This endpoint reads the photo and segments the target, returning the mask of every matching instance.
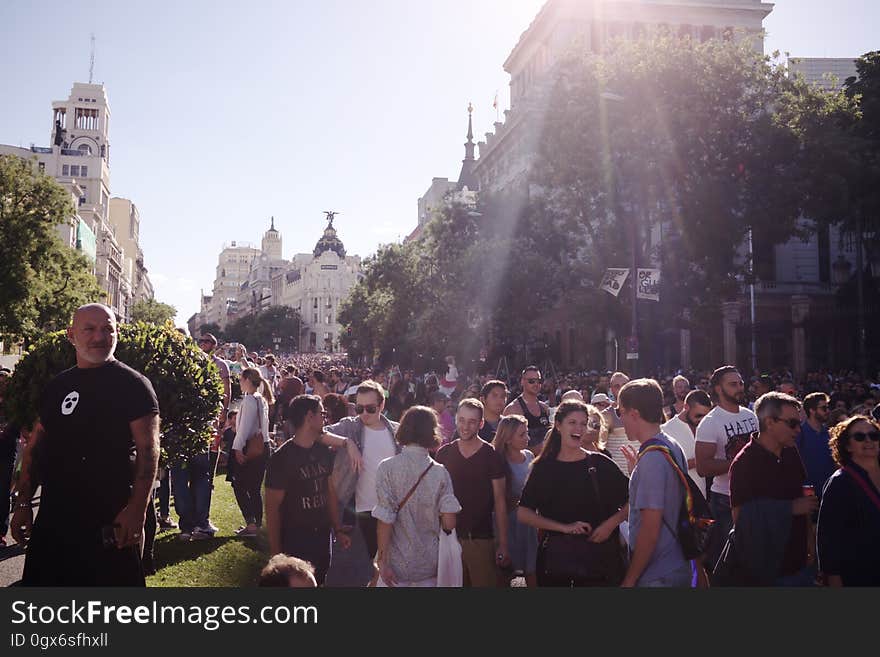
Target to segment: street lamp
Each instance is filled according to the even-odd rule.
[[[630,236],[632,283],[632,301],[630,334],[627,340],[627,353],[626,358],[633,361],[632,374],[635,375],[638,367],[639,354],[638,327],[638,278],[637,261],[638,233],[635,212],[630,212]],[[615,204],[618,210],[617,216],[622,217],[622,206],[620,199],[618,180],[619,170],[614,162],[613,155],[610,154],[614,175]],[[625,101],[625,97],[608,91],[604,91],[599,94],[600,100],[621,103]]]

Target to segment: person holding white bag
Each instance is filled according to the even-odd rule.
[[[442,530],[444,540],[448,545],[457,544],[454,533],[457,514],[462,507],[454,495],[451,477],[445,467],[432,459],[428,450],[441,444],[436,413],[426,406],[413,406],[404,413],[395,437],[403,449],[398,455],[382,460],[377,471],[377,503],[371,512],[378,522],[378,548],[376,563],[379,572],[378,587],[428,587],[450,585],[450,581],[438,581],[438,568]],[[458,557],[459,573],[452,573],[452,581],[462,582]]]

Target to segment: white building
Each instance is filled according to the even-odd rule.
[[[233,241],[224,245],[218,257],[215,278],[211,294],[201,293],[200,312],[189,320],[191,334],[196,334],[200,326],[206,324],[216,324],[223,328],[235,317],[238,311],[238,301],[242,287],[248,280],[254,261],[260,257],[261,251],[249,243]]]
[[[825,58],[789,57],[789,67],[793,73],[801,74],[808,84],[817,84],[828,90],[840,89],[848,78],[857,76],[856,60],[849,58]]]
[[[0,154],[13,154],[23,158],[36,160],[39,170],[51,176],[75,196],[77,210],[69,228],[61,227],[62,240],[80,250],[95,262],[94,272],[100,285],[108,294],[107,304],[122,318],[128,318],[134,294],[132,278],[125,273],[125,253],[116,238],[116,232],[109,217],[110,195],[110,155],[109,132],[110,109],[105,89],[101,84],[74,83],[68,99],[52,102],[53,114],[50,147],[36,147],[24,148],[0,144]]]
[[[361,260],[359,256],[346,256],[346,251],[333,226],[333,215],[328,216],[328,224],[312,253],[302,253],[294,256],[285,273],[276,276],[272,282],[273,305],[284,305],[299,310],[302,322],[299,338],[299,350],[306,352],[334,352],[339,350],[339,339],[342,328],[338,321],[339,306],[348,296],[361,275]]]
[[[154,298],[154,290],[144,262],[144,255],[139,242],[140,228],[140,216],[137,206],[129,199],[115,197],[110,199],[110,207],[109,218],[115,234],[116,239],[124,255],[123,279],[131,282],[132,296],[132,304]]]

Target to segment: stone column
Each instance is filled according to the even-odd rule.
[[[792,372],[796,380],[800,379],[805,375],[807,366],[806,359],[806,340],[804,322],[809,313],[810,305],[810,298],[804,295],[793,295],[791,298],[792,327]]]
[[[740,320],[742,309],[742,303],[738,301],[722,302],[723,334],[723,357],[725,365],[736,365],[737,361],[737,351],[736,328]]]
[[[691,334],[690,323],[691,315],[689,309],[684,309],[682,313],[683,326],[680,330],[680,356],[679,367],[686,371],[691,370]]]

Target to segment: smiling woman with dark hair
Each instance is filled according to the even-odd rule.
[[[831,428],[830,446],[833,458],[840,467],[829,479],[825,486],[820,509],[817,530],[819,566],[830,586],[880,586],[880,460],[880,425],[867,416],[856,415]]]
[[[536,571],[538,586],[614,586],[619,584],[624,574],[618,527],[628,516],[628,479],[606,455],[595,452],[589,452],[581,447],[582,437],[589,429],[589,407],[581,401],[564,401],[557,409],[552,429],[541,453],[534,461],[519,502],[517,517],[519,522],[542,530],[544,534],[538,548]]]

